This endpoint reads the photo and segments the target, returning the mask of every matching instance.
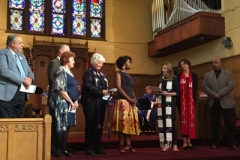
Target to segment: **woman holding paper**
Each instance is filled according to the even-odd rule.
[[[105,59],[101,54],[97,53],[96,53],[92,55],[91,60],[91,65],[88,70],[84,73],[83,78],[82,90],[81,103],[83,107],[83,110],[85,118],[85,154],[89,156],[93,156],[96,154],[106,154],[105,150],[103,150],[102,145],[102,136],[103,128],[102,130],[105,115],[105,111],[107,103],[107,100],[102,99],[103,97],[104,96],[108,94],[108,82],[104,73],[100,71],[105,61]]]
[[[166,151],[170,149],[173,143],[173,151],[178,151],[177,144],[177,129],[175,124],[176,116],[176,97],[178,96],[179,92],[179,86],[177,77],[174,75],[172,66],[170,62],[167,61],[162,64],[162,68],[161,72],[162,78],[159,87],[162,90],[161,95],[159,98],[161,98],[162,107],[156,108],[158,109],[157,114],[158,112],[158,124],[160,135],[159,133],[161,147],[163,148],[162,151]]]
[[[69,51],[65,51],[62,55],[60,59],[60,65],[59,69],[55,72],[53,81],[51,94],[50,103],[53,108],[55,112],[56,122],[56,131],[57,135],[56,140],[56,149],[55,156],[60,158],[65,156],[70,157],[74,156],[73,155],[67,151],[67,142],[69,131],[71,126],[76,126],[75,109],[78,108],[78,94],[77,89],[78,83],[70,69],[73,68],[75,61],[74,62],[75,54],[75,53]]]

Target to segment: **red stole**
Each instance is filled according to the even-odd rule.
[[[181,133],[184,135],[189,135],[189,138],[196,138],[196,131],[195,114],[195,104],[193,96],[193,85],[192,76],[191,72],[189,72],[188,83],[187,82],[185,74],[182,72],[180,79],[180,100],[181,116],[180,114],[181,120]]]

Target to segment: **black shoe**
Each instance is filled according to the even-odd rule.
[[[72,155],[71,153],[67,151],[64,151],[61,153],[67,157],[73,157],[73,153]]]
[[[236,145],[232,145],[230,148],[230,150],[236,150],[236,148],[237,150]]]
[[[215,145],[212,145],[211,147],[210,145],[210,149],[217,149],[219,147]]]
[[[55,157],[62,158],[66,157],[59,151],[56,151],[55,153]]]
[[[95,153],[98,154],[106,155],[107,154],[106,151],[105,151],[101,148],[97,148],[99,149],[95,149]]]
[[[85,149],[85,154],[89,156],[95,156],[95,152],[91,149],[87,149],[86,151]]]
[[[76,151],[77,150],[67,147],[67,151],[71,153],[75,153]]]

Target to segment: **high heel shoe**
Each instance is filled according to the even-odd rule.
[[[135,153],[137,151],[130,145],[129,145],[125,147],[125,150],[130,152]]]

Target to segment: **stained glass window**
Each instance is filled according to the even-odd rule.
[[[42,0],[8,0],[8,23],[7,32],[15,33],[28,34],[32,34],[50,36],[60,36],[70,38],[90,39],[94,39],[105,40],[105,0],[48,0],[50,1]]]
[[[77,35],[86,36],[86,0],[72,0],[72,35]]]
[[[9,8],[23,9],[25,8],[25,0],[9,0]]]
[[[52,0],[51,8],[51,12],[57,13],[61,13],[65,14],[66,12],[66,0]]]
[[[91,37],[99,38],[101,35],[101,20],[93,19],[91,19]]]
[[[90,6],[90,17],[95,17],[102,18],[103,6],[103,0],[89,0],[91,1]]]
[[[51,27],[51,34],[64,35],[65,35],[65,22],[66,6],[66,0],[52,0],[51,9],[52,14],[51,21],[52,26]]]
[[[10,13],[10,25],[12,30],[22,30],[23,20],[22,11],[16,10],[11,10]]]
[[[64,35],[65,33],[65,20],[64,22],[65,17],[64,15],[58,14],[52,14],[52,27],[51,34],[57,34]]]
[[[9,0],[9,5],[8,5],[10,9],[9,21],[11,30],[21,31],[23,28],[23,10],[25,7],[25,0]]]
[[[40,32],[44,32],[44,0],[29,0],[29,31]]]

